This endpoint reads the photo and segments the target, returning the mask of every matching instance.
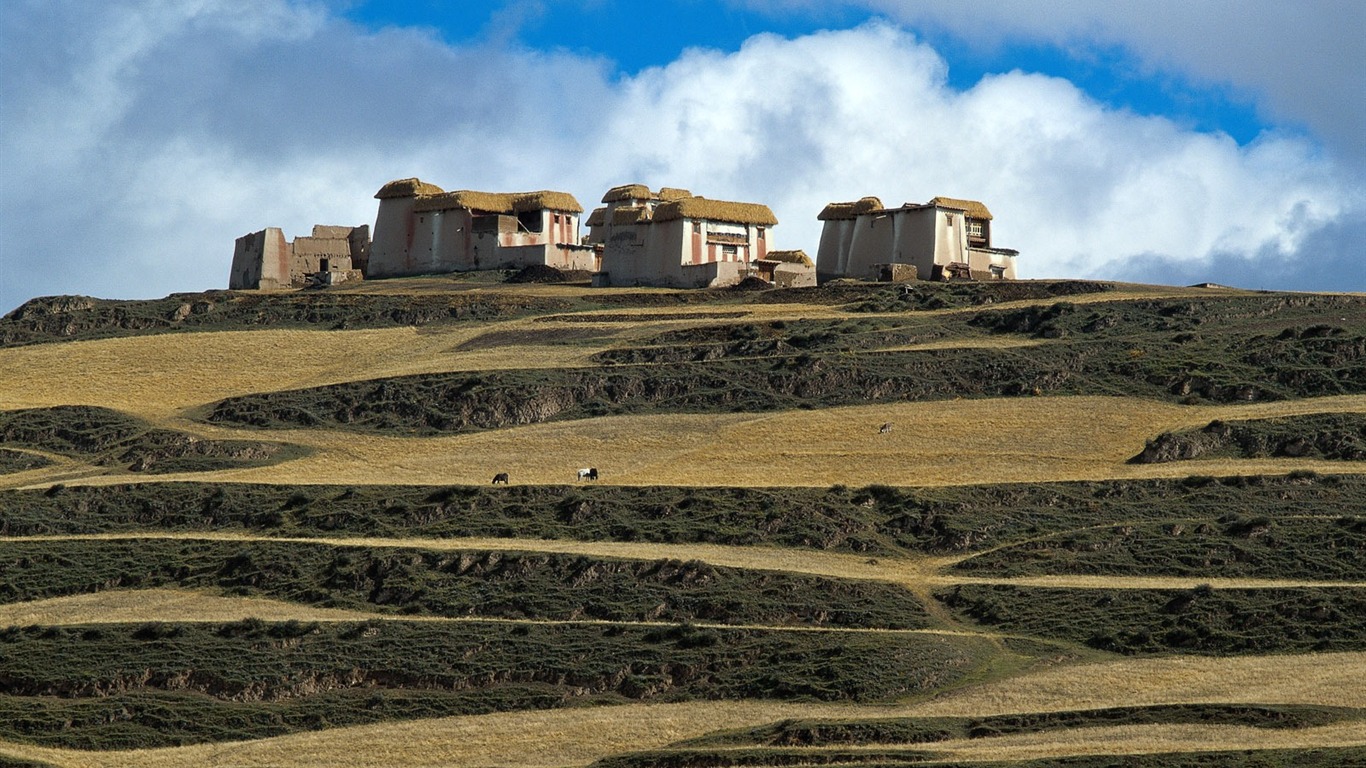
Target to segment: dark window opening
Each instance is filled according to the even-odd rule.
[[[520,229],[529,232],[541,232],[543,224],[543,216],[539,209],[534,211],[526,211],[517,213],[517,218]]]

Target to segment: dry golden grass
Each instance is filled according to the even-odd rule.
[[[949,349],[1008,349],[1037,346],[1046,343],[1044,340],[1001,335],[999,336],[986,336],[970,338],[946,339],[928,342],[881,348],[876,351],[887,352],[927,351]]]
[[[1366,707],[1366,653],[1220,658],[1199,657],[1129,660],[1056,667],[923,702],[889,706],[763,702],[720,702],[633,705],[457,717],[336,729],[256,741],[164,749],[93,753],[0,743],[0,753],[48,761],[65,768],[161,768],[190,765],[272,766],[487,766],[582,766],[609,755],[660,747],[717,730],[754,726],[787,718],[851,719],[920,716],[970,716],[1180,703],[1252,703]],[[1004,759],[1096,752],[1094,737],[1111,737],[1120,745],[1114,753],[1180,749],[1290,748],[1364,743],[1360,724],[1294,731],[1170,726],[1094,729],[943,743],[957,755]]]
[[[424,768],[467,766],[507,766],[511,767],[582,766],[606,756],[643,749],[656,748],[723,728],[757,725],[786,717],[818,716],[848,709],[763,702],[708,702],[683,704],[639,705],[509,713],[425,720],[330,730],[249,742],[164,749],[93,753],[0,743],[0,753],[45,760],[66,768],[167,768],[197,765],[242,767],[291,766],[298,768],[397,766]]]
[[[1019,398],[888,404],[757,414],[643,415],[556,422],[451,437],[397,438],[318,430],[283,430],[269,433],[270,437],[315,448],[315,455],[281,466],[198,475],[205,479],[275,483],[482,484],[498,472],[509,472],[514,483],[571,483],[578,467],[595,466],[603,473],[601,482],[628,485],[858,486],[875,483],[920,486],[1286,472],[1302,468],[1328,473],[1366,471],[1362,464],[1298,459],[1220,460],[1148,465],[1125,464],[1157,432],[1202,426],[1214,418],[1252,418],[1324,411],[1366,412],[1366,396],[1354,396],[1223,407],[1188,407],[1136,399],[1097,397]],[[178,426],[211,437],[261,438],[262,433],[183,423]],[[892,432],[880,435],[878,427],[889,420]]]
[[[524,346],[453,351],[455,346],[489,330],[490,326],[429,330],[408,328],[350,331],[272,330],[174,334],[43,345],[0,350],[0,410],[79,403],[109,407],[162,423],[188,408],[236,395],[337,383],[374,377],[445,371],[559,366],[577,364],[597,349],[561,346]]]
[[[1221,459],[1134,466],[1124,463],[1158,432],[1199,427],[1214,419],[1263,418],[1322,412],[1366,412],[1366,395],[1222,406],[1185,406],[1127,398],[1093,397],[1012,398],[888,404],[754,414],[689,414],[624,416],[546,423],[457,436],[421,438],[388,437],[322,429],[259,431],[226,428],[166,417],[160,423],[211,438],[273,439],[312,447],[313,455],[281,465],[239,470],[146,476],[89,467],[67,460],[47,469],[0,477],[0,488],[42,486],[51,483],[195,480],[299,484],[483,484],[497,472],[508,472],[515,483],[557,484],[575,482],[578,467],[598,466],[604,483],[630,485],[859,486],[873,483],[928,486],[988,483],[1179,477],[1191,475],[1282,474],[1296,470],[1341,473],[1366,472],[1362,463],[1299,459]],[[135,403],[133,395],[76,383],[71,388],[89,387],[91,398],[148,415],[178,408],[195,395],[182,390],[181,397]],[[236,387],[226,375],[221,383],[206,377],[197,395],[214,386]],[[877,427],[887,420],[894,424],[891,433],[880,434]]]
[[[931,716],[966,716],[1183,703],[1262,703],[1295,704],[1366,708],[1366,653],[1356,652],[1222,658],[1186,656],[1118,660],[1042,668],[1013,678],[949,694],[916,708],[919,715]]]
[[[95,593],[0,605],[0,626],[59,625],[110,623],[173,622],[231,622],[253,617],[269,621],[360,621],[389,616],[365,612],[322,608],[262,598],[228,597],[187,590],[161,589],[109,590]]]

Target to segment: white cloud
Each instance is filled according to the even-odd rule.
[[[947,30],[966,42],[988,48],[1009,41],[1038,41],[1058,45],[1078,54],[1116,44],[1134,53],[1146,67],[1179,75],[1201,85],[1227,85],[1258,104],[1266,119],[1277,124],[1306,125],[1332,148],[1359,163],[1366,163],[1366,141],[1361,131],[1366,95],[1360,84],[1361,62],[1366,61],[1366,4],[1356,0],[1303,0],[1291,3],[1274,0],[1110,0],[1102,3],[1094,0],[960,0],[951,4],[906,0],[736,0],[747,5],[783,13],[799,8],[819,15],[834,5],[865,8],[914,27],[927,26]]]
[[[875,194],[891,205],[943,195],[983,199],[998,217],[994,235],[999,245],[1022,249],[1021,272],[1035,276],[1103,274],[1111,262],[1140,254],[1158,254],[1184,261],[1206,261],[1219,252],[1294,254],[1303,233],[1340,215],[1348,193],[1330,165],[1302,140],[1269,135],[1244,148],[1223,135],[1193,133],[1170,121],[1106,109],[1064,80],[1016,72],[989,77],[964,93],[946,86],[944,64],[930,49],[889,25],[872,25],[849,31],[824,33],[790,41],[770,36],[753,37],[737,54],[692,51],[666,68],[649,70],[625,84],[593,156],[592,167],[624,169],[619,179],[690,185],[696,193],[770,202],[783,223],[776,235],[780,244],[814,249],[820,231],[815,215],[827,201]]]
[[[997,243],[1022,250],[1021,269],[1027,276],[1133,273],[1136,264],[1227,264],[1229,256],[1256,256],[1265,270],[1293,259],[1316,234],[1361,214],[1360,189],[1302,139],[1268,134],[1245,148],[1223,136],[1193,133],[1170,121],[1108,110],[1063,80],[1016,72],[989,77],[965,93],[946,86],[946,65],[934,51],[889,24],[787,40],[761,34],[732,54],[692,49],[667,66],[615,80],[603,61],[492,46],[452,48],[422,30],[368,31],[286,1],[243,5],[224,2],[123,3],[89,15],[58,3],[30,2],[0,20],[0,157],[8,182],[0,191],[0,310],[47,292],[139,297],[224,286],[235,236],[272,224],[301,235],[313,223],[357,224],[374,220],[373,191],[389,179],[415,174],[449,188],[568,189],[590,208],[607,186],[634,181],[690,188],[705,196],[769,202],[781,220],[776,242],[814,253],[823,203],[877,193],[890,205],[943,194],[985,199],[997,216]]]

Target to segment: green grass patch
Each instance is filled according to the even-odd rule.
[[[0,754],[0,768],[57,768],[54,764],[18,758]]]
[[[1296,476],[1015,484],[914,489],[888,487],[774,488],[575,486],[307,486],[183,483],[157,483],[62,487],[41,491],[0,491],[0,529],[13,536],[129,532],[144,530],[202,531],[245,530],[284,536],[341,535],[531,538],[782,546],[883,556],[904,553],[962,553],[1104,525],[1182,524],[1182,536],[1190,537],[1202,522],[1221,532],[1229,509],[1246,517],[1276,521],[1300,515],[1350,518],[1366,508],[1366,476]],[[1351,553],[1319,553],[1312,558],[1351,558]]]
[[[893,311],[981,305],[1020,298],[1043,298],[1112,289],[1112,285],[1079,281],[999,283],[947,286],[926,283],[915,285],[915,300],[902,300],[899,286],[848,284],[753,293],[732,291],[626,292],[605,291],[584,296],[527,296],[514,290],[498,291],[495,285],[506,276],[500,271],[485,274],[444,276],[451,290],[405,295],[339,291],[272,293],[213,291],[177,294],[153,300],[108,300],[82,296],[39,297],[31,300],[0,318],[0,347],[59,341],[82,340],[189,331],[248,330],[262,328],[352,329],[436,325],[611,308],[656,308],[705,304],[733,305],[787,303],[830,305],[853,303],[854,311]],[[400,288],[402,280],[387,281]],[[478,294],[464,289],[482,287]],[[886,303],[887,310],[874,308]]]
[[[51,460],[46,457],[28,452],[4,448],[0,448],[0,474],[8,474],[42,468],[51,465]]]
[[[931,636],[856,634],[581,625],[567,626],[385,622],[321,625],[246,621],[219,625],[163,624],[60,628],[41,627],[0,629],[0,675],[5,679],[7,696],[0,696],[0,737],[54,746],[107,749],[255,738],[326,727],[399,719],[584,704],[709,699],[769,699],[868,702],[886,701],[947,687],[990,652],[987,645]]]
[[[211,422],[268,428],[319,427],[396,434],[461,433],[530,423],[616,414],[758,412],[869,403],[1053,394],[1131,396],[1195,403],[1273,400],[1366,392],[1366,301],[1355,297],[1273,295],[1226,298],[1132,301],[985,311],[968,318],[934,318],[927,324],[884,318],[745,324],[670,332],[650,343],[601,352],[597,361],[614,364],[592,367],[425,374],[234,397],[216,403],[207,417]],[[878,352],[874,349],[929,338],[959,338],[986,334],[1018,334],[1053,339],[1051,343],[1006,349],[952,348],[904,352]],[[1305,325],[1327,312],[1339,316],[1339,326]]]
[[[1348,720],[1366,720],[1366,712],[1352,708],[1203,704],[1176,704],[1142,707],[1127,707],[1061,712],[1032,713],[973,718],[959,717],[865,719],[841,721],[807,720],[786,720],[755,728],[715,734],[679,743],[678,748],[749,746],[819,747],[932,743],[952,739],[964,739],[1120,725],[1183,724],[1234,725],[1263,728],[1294,729],[1322,726]]]
[[[1049,299],[1088,294],[1122,291],[1127,287],[1114,283],[1080,280],[1039,280],[1035,281],[1011,281],[996,283],[970,282],[938,282],[920,281],[891,285],[882,285],[874,292],[848,304],[845,309],[850,312],[894,312],[936,310],[980,306],[1001,302]]]
[[[956,565],[955,570],[966,573],[988,573],[999,576],[1077,574],[1141,576],[1172,576],[1360,581],[1366,579],[1366,517],[1345,516],[1322,518],[1277,517],[1227,513],[1214,520],[1183,520],[1164,523],[1127,524],[1086,529],[1005,547],[973,557]]]
[[[295,542],[138,539],[116,540],[0,542],[0,601],[15,602],[119,588],[177,587],[224,590],[230,594],[276,598],[315,606],[420,615],[547,619],[579,619],[915,629],[928,624],[924,607],[908,593],[890,584],[726,568],[695,561],[614,560],[567,554],[351,547]]]
[[[991,350],[971,349],[858,355],[804,355],[776,357],[758,364],[751,360],[730,358],[698,363],[423,374],[234,397],[215,403],[206,418],[212,423],[263,428],[330,428],[383,434],[428,435],[471,432],[525,424],[623,414],[753,412],[839,406],[857,403],[941,399],[963,396],[1014,396],[1039,390],[1058,391],[1074,361],[1062,358],[1042,362]]]
[[[351,294],[326,291],[271,294],[223,291],[211,291],[195,294],[176,294],[155,300],[108,300],[79,296],[33,298],[0,319],[0,348],[38,343],[146,335],[171,332],[245,330],[269,328],[347,329],[420,326],[501,319],[571,309],[577,302],[554,298],[458,292],[407,296]]]
[[[1297,750],[1263,750],[1056,757],[1038,760],[961,762],[943,759],[932,752],[921,750],[870,751],[751,749],[713,751],[699,750],[664,750],[638,753],[604,759],[593,764],[594,768],[722,768],[748,766],[858,765],[862,768],[873,768],[930,765],[940,768],[1121,768],[1359,768],[1366,765],[1366,748],[1347,747]]]
[[[299,457],[306,454],[304,447],[275,442],[203,439],[183,432],[154,428],[146,422],[111,409],[92,406],[54,406],[56,407],[0,411],[0,442],[43,450],[88,461],[101,466],[124,468],[134,472],[159,473],[206,471],[264,466]]]
[[[1345,413],[1341,414],[1318,414],[1280,418],[1233,421],[1214,420],[1202,429],[1162,434],[1147,443],[1143,451],[1131,459],[1129,463],[1155,463],[1202,458],[1262,458],[1275,456],[1350,461],[1366,460],[1366,414]]]
[[[1253,654],[1257,653],[1366,650],[1366,590],[1314,588],[1258,589],[1211,589],[1205,585],[1187,590],[1074,589],[964,584],[937,593],[935,597],[962,619],[999,631],[1082,644],[1095,649],[1126,654]]]
[[[961,318],[909,317],[862,317],[843,319],[806,319],[735,323],[684,328],[666,331],[644,340],[634,346],[613,348],[593,355],[593,363],[615,365],[702,362],[727,358],[779,357],[820,352],[866,351],[955,338],[983,337],[988,334],[966,326]]]

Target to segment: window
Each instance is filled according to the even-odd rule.
[[[983,225],[981,221],[975,220],[969,220],[966,222],[967,230],[969,236],[979,238],[983,237]]]
[[[765,227],[757,227],[757,239],[761,240],[765,239]]]
[[[947,228],[952,228],[954,223],[953,215],[949,213],[945,213],[945,224]]]
[[[540,210],[524,211],[517,213],[517,217],[520,228],[524,231],[538,233],[542,231],[543,218],[541,209]]]
[[[702,226],[700,221],[694,221],[692,225],[692,230],[694,234],[701,234],[702,230]]]

